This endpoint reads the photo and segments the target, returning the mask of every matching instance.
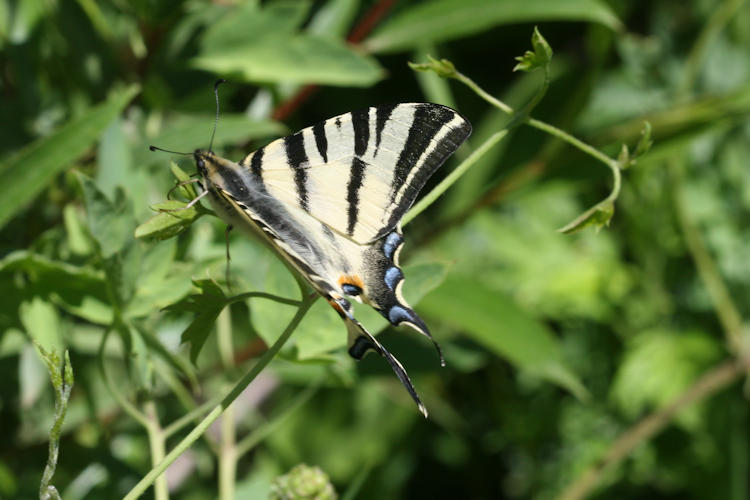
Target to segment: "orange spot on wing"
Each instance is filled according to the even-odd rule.
[[[339,277],[338,282],[340,286],[347,284],[358,287],[360,290],[364,290],[364,284],[362,279],[360,276],[355,274],[356,275],[343,275]]]

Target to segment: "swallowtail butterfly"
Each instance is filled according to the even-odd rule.
[[[400,221],[428,179],[471,133],[471,125],[460,114],[445,106],[426,103],[406,103],[366,108],[331,118],[261,148],[236,163],[204,150],[195,151],[194,158],[206,192],[216,213],[231,226],[249,230],[260,236],[325,298],[345,322],[348,330],[348,353],[358,360],[369,350],[373,350],[385,358],[426,417],[427,413],[401,363],[354,318],[350,299],[370,304],[393,325],[406,324],[432,340],[429,329],[403,298],[401,292],[404,277],[397,260],[403,242]]]

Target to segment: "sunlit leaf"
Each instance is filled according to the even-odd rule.
[[[455,327],[486,348],[507,360],[518,368],[544,378],[568,390],[579,398],[587,398],[587,392],[573,371],[564,362],[558,340],[546,326],[518,307],[501,293],[491,290],[477,281],[462,277],[451,276],[437,289],[422,300],[419,308],[427,314]]]
[[[114,93],[103,103],[91,109],[64,125],[50,136],[39,139],[0,164],[0,173],[5,181],[0,186],[0,227],[38,195],[55,176],[91,147],[105,129],[138,92],[138,86],[132,86],[125,90]]]
[[[377,29],[372,36],[365,41],[364,46],[371,52],[375,53],[400,51],[414,48],[423,43],[445,41],[481,32],[496,26],[515,23],[550,21],[583,21],[599,23],[613,29],[618,29],[621,25],[615,14],[605,3],[593,0],[570,0],[566,1],[552,0],[438,0],[418,4],[407,9]]]

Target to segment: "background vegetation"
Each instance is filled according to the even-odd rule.
[[[124,497],[145,476],[191,433],[199,438],[145,494],[159,498],[266,498],[273,489],[318,489],[331,496],[323,471],[344,498],[750,498],[749,421],[746,385],[750,283],[750,7],[741,0],[634,2],[593,0],[251,1],[0,0],[0,225],[0,498],[28,498],[60,492],[64,499]],[[183,152],[207,146],[213,122],[212,84],[219,76],[230,81],[221,88],[222,114],[213,148],[233,159],[281,135],[348,110],[385,102],[430,101],[453,105],[474,123],[474,135],[424,190],[428,191],[458,166],[471,168],[405,229],[406,292],[443,346],[448,366],[440,370],[431,345],[407,331],[384,329],[380,339],[403,361],[432,415],[425,421],[382,359],[372,356],[356,364],[344,354],[345,328],[323,302],[302,301],[294,279],[271,253],[255,241],[232,234],[232,294],[225,285],[223,224],[200,210],[154,217],[167,192],[182,172],[194,172],[189,158],[147,151],[149,143]],[[464,76],[520,112],[506,114],[465,82],[411,69],[407,61],[426,63],[428,55],[450,59]],[[513,72],[516,57],[531,49],[535,25],[556,53],[546,66],[542,40],[534,39],[536,71]],[[620,152],[627,143],[632,158],[646,120],[652,125],[654,147],[634,162]],[[227,411],[216,405],[234,387],[260,373]],[[293,334],[267,369],[262,369],[290,320]],[[584,212],[590,225],[570,235],[557,231]],[[385,327],[375,313],[357,312],[374,331]],[[540,123],[555,125],[597,149],[590,150]],[[321,468],[301,470],[277,480],[300,462]],[[266,298],[263,293],[287,297],[287,304]],[[222,416],[210,427],[205,415]]]

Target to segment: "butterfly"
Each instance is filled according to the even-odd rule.
[[[394,325],[406,324],[433,341],[444,366],[442,354],[426,325],[404,299],[401,292],[404,276],[398,262],[403,240],[400,221],[430,176],[471,134],[471,124],[458,113],[442,105],[427,103],[403,103],[371,107],[339,115],[275,141],[235,162],[223,158],[208,150],[196,150],[193,155],[204,190],[215,212],[230,226],[245,229],[261,237],[326,300],[345,322],[348,333],[348,353],[358,360],[369,351],[375,351],[386,359],[425,417],[427,412],[403,366],[354,316],[350,299],[369,304]]]

